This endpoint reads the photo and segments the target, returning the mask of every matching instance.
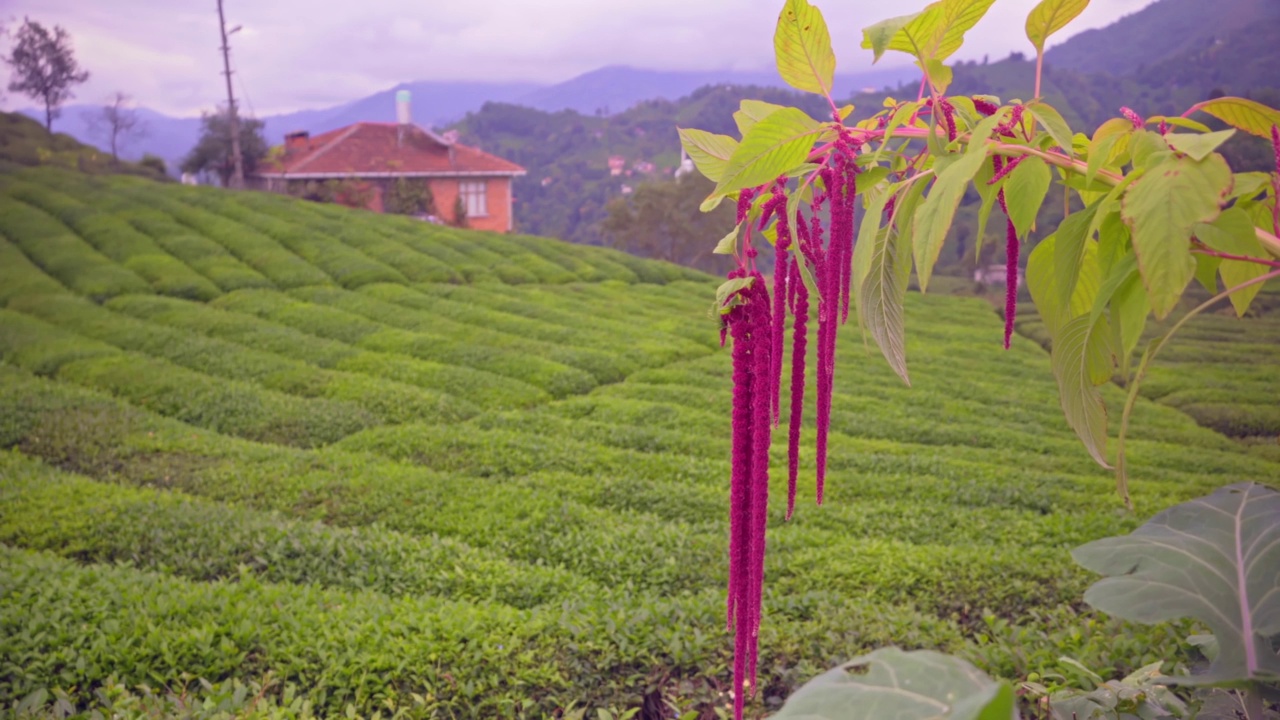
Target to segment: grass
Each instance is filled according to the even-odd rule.
[[[471,233],[261,194],[224,192],[35,168],[0,177],[0,667],[0,705],[137,715],[554,717],[570,708],[615,710],[664,703],[711,718],[728,700],[731,640],[723,629],[731,372],[708,309],[717,281],[681,268],[539,238]],[[783,523],[785,478],[774,472],[758,715],[823,668],[882,644],[956,652],[1003,678],[1064,671],[1063,655],[1107,673],[1122,673],[1161,658],[1189,658],[1185,626],[1130,627],[1088,611],[1079,598],[1092,579],[1069,560],[1072,546],[1131,530],[1154,512],[1231,482],[1280,477],[1278,459],[1196,423],[1208,407],[1245,407],[1231,382],[1205,382],[1222,365],[1248,370],[1252,393],[1267,392],[1274,339],[1224,345],[1208,322],[1183,352],[1176,343],[1136,407],[1130,457],[1137,514],[1123,511],[1110,476],[1091,462],[1061,418],[1046,352],[1026,337],[1002,352],[999,320],[980,299],[908,296],[908,389],[849,327],[840,343],[826,505],[814,508],[812,453],[804,452],[798,513]],[[1237,326],[1249,334],[1273,330],[1266,316]],[[811,413],[802,438],[812,447]],[[1115,407],[1122,389],[1105,388]]]

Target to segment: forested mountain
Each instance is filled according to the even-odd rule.
[[[528,168],[529,174],[516,182],[516,218],[522,230],[590,244],[608,244],[619,236],[601,231],[611,199],[622,203],[644,181],[669,182],[680,153],[676,127],[695,127],[719,133],[737,134],[731,116],[743,97],[800,106],[816,118],[825,114],[825,103],[816,97],[770,87],[706,86],[677,101],[649,101],[607,118],[567,111],[548,113],[508,104],[488,104],[456,125],[465,141],[510,158]],[[1280,3],[1273,0],[1222,0],[1209,12],[1204,0],[1162,0],[1106,28],[1082,33],[1048,52],[1041,94],[1061,111],[1073,130],[1088,132],[1127,105],[1142,115],[1179,114],[1196,102],[1222,94],[1250,96],[1272,104],[1280,103],[1280,76],[1273,71],[1280,63]],[[955,65],[952,94],[990,93],[1004,100],[1030,97],[1034,82],[1034,58],[1018,53],[994,62],[961,61]],[[1237,169],[1260,169],[1271,160],[1268,146],[1250,137],[1238,137],[1223,149]],[[886,94],[915,97],[918,85],[912,80],[887,93],[859,94],[847,99],[858,107],[854,117],[878,111]],[[610,176],[608,157],[624,157],[629,174]],[[1042,232],[1053,231],[1061,207],[1042,218]],[[635,171],[636,161],[653,163],[652,175]],[[964,271],[957,256],[953,271]],[[956,250],[972,243],[963,238]]]

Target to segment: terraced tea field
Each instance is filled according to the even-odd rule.
[[[0,704],[131,713],[338,715],[474,718],[555,716],[566,709],[644,708],[646,718],[726,708],[731,643],[724,628],[730,385],[729,359],[708,312],[716,279],[609,251],[535,238],[466,232],[273,197],[29,169],[0,179]],[[1185,627],[1130,628],[1086,613],[1079,598],[1091,579],[1069,560],[1070,547],[1132,529],[1156,511],[1236,480],[1280,478],[1280,462],[1248,452],[1173,408],[1141,401],[1131,451],[1137,514],[1123,512],[1108,474],[1094,466],[1061,419],[1046,352],[1026,338],[1002,352],[1000,321],[981,300],[910,296],[907,349],[915,387],[906,389],[850,328],[841,341],[826,505],[814,508],[812,483],[802,484],[796,518],[783,523],[784,502],[772,504],[758,714],[820,670],[877,645],[942,648],[1010,679],[1057,669],[1063,654],[1108,673],[1180,654]]]

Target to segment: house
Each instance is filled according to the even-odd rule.
[[[618,176],[623,174],[626,163],[626,160],[623,156],[609,156],[607,163],[611,176]]]
[[[526,174],[523,167],[457,142],[457,133],[438,134],[410,123],[408,91],[397,92],[397,123],[361,122],[314,136],[305,131],[286,134],[284,147],[275,149],[252,181],[255,186],[268,191],[306,196],[309,190],[332,180],[326,187],[340,186],[345,200],[381,213],[394,183],[402,179],[425,183],[434,201],[435,214],[447,221],[454,220],[454,208],[461,197],[468,228],[504,232],[514,230],[512,178]]]
[[[990,265],[976,269],[974,273],[974,281],[985,286],[1005,286],[1007,279],[1007,266],[1004,264]],[[1025,281],[1025,276],[1023,268],[1019,267],[1017,270],[1016,282],[1019,289]]]

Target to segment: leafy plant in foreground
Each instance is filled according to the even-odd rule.
[[[1123,442],[1141,378],[1158,349],[1191,317],[1226,297],[1242,315],[1263,283],[1280,276],[1280,111],[1243,98],[1221,97],[1194,105],[1183,116],[1143,118],[1126,107],[1089,136],[1072,132],[1060,113],[1039,98],[1045,41],[1085,9],[1089,0],[1043,0],[1030,12],[1025,31],[1038,52],[1034,98],[1003,103],[992,96],[946,96],[954,74],[945,63],[996,0],[937,0],[915,15],[893,18],[864,29],[863,45],[879,58],[889,50],[911,54],[923,75],[916,100],[886,100],[884,111],[850,126],[851,106],[838,107],[831,96],[836,60],[822,14],[806,0],[787,0],[778,18],[774,40],[778,71],[791,86],[826,98],[831,116],[819,121],[799,109],[744,99],[734,119],[743,138],[681,128],[681,142],[700,171],[717,185],[701,207],[708,212],[727,198],[737,203],[737,225],[715,248],[737,260],[715,299],[725,329],[734,339],[733,459],[728,619],[735,632],[735,716],[741,716],[747,691],[754,691],[768,493],[768,450],[772,425],[779,422],[779,389],[786,315],[794,315],[793,382],[803,387],[805,329],[800,317],[799,287],[816,303],[817,500],[822,503],[836,333],[856,301],[858,319],[902,380],[907,381],[902,305],[913,265],[921,290],[925,291],[963,196],[971,184],[981,198],[978,240],[997,201],[1006,217],[1007,292],[1003,343],[1008,349],[1016,315],[1019,254],[1056,177],[1061,185],[1065,219],[1027,258],[1027,282],[1052,344],[1052,366],[1066,419],[1096,462],[1107,468],[1107,411],[1098,388],[1117,373],[1129,383],[1115,463],[1118,491],[1128,505]],[[1249,718],[1262,717],[1258,683],[1276,680],[1271,645],[1254,641],[1280,631],[1272,618],[1251,629],[1245,607],[1243,636],[1219,639],[1244,644],[1249,659],[1200,681],[1246,683]],[[1219,276],[1227,287],[1151,342],[1134,372],[1129,363],[1149,315],[1167,318],[1194,277],[1215,294]],[[1277,174],[1233,172],[1217,149],[1238,131],[1269,139],[1275,146]],[[1180,605],[1138,612],[1107,594],[1104,580],[1085,599],[1120,615],[1143,621],[1189,616],[1208,621],[1217,636],[1225,629],[1196,608]],[[1151,557],[1101,560],[1093,544],[1076,556],[1087,567],[1120,573]],[[960,712],[952,692],[948,717],[1008,717],[998,698]],[[756,261],[765,242],[774,247],[772,293]],[[867,702],[866,681],[850,709],[858,717],[884,717]],[[1192,117],[1200,112],[1231,126],[1216,133]],[[1237,543],[1237,585],[1243,595],[1247,572]],[[794,489],[797,448],[794,432],[789,447],[790,483]],[[1263,520],[1280,526],[1280,515],[1263,502]],[[855,234],[855,202],[861,195],[863,218]],[[937,716],[903,710],[895,718]]]

